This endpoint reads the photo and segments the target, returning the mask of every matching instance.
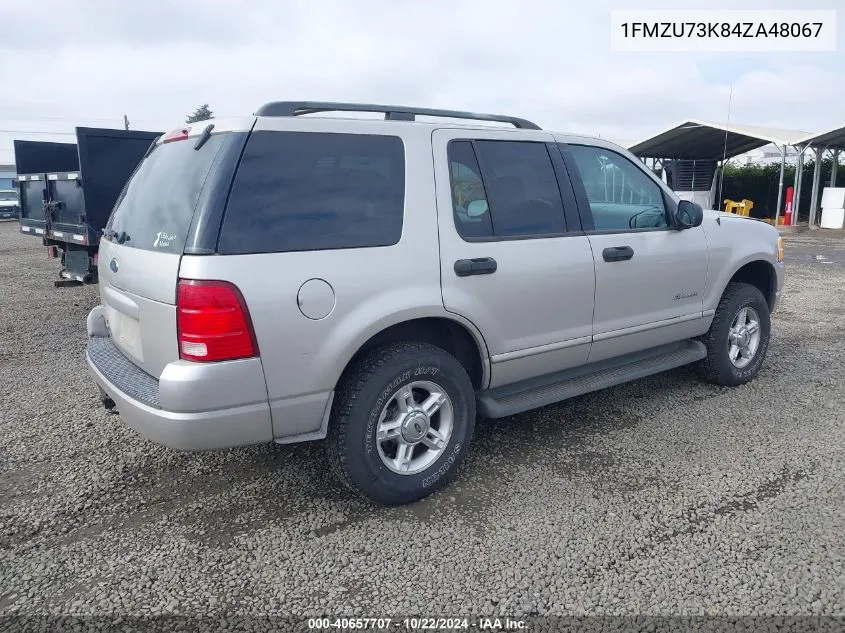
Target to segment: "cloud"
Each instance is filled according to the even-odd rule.
[[[136,129],[164,130],[179,124],[197,105],[208,102],[218,115],[247,115],[266,101],[286,99],[381,102],[507,113],[532,119],[549,128],[635,142],[685,118],[726,119],[729,87],[733,82],[732,121],[817,131],[843,124],[841,104],[845,101],[845,44],[835,53],[766,56],[701,54],[610,53],[609,10],[627,4],[605,0],[582,3],[548,0],[519,3],[454,1],[398,2],[385,0],[259,1],[237,3],[182,0],[128,4],[89,0],[74,3],[50,1],[40,3],[38,20],[24,4],[6,6],[0,52],[0,130],[72,131],[75,124],[120,127],[125,112]],[[10,158],[12,134],[0,131],[0,163]],[[793,8],[791,2],[759,1],[744,8]],[[684,8],[684,1],[649,3],[649,7]],[[817,8],[835,7],[838,0],[830,0]]]

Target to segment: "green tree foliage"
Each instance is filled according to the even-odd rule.
[[[719,208],[724,209],[724,199],[730,199],[738,201],[744,199],[752,200],[754,204],[751,215],[760,218],[774,218],[776,210],[780,167],[780,163],[769,165],[756,165],[740,166],[729,164],[725,168],[723,184],[722,198],[719,202]],[[805,163],[803,172],[801,198],[799,213],[801,217],[808,217],[812,188],[812,182],[815,162],[811,160]],[[824,158],[821,164],[821,189],[829,184],[832,166],[832,159]],[[782,216],[784,209],[786,187],[794,186],[796,170],[794,166],[787,166],[784,175],[784,194],[781,211]],[[840,164],[837,173],[837,186],[845,186],[845,165]]]
[[[208,104],[204,104],[199,106],[195,111],[186,118],[186,123],[193,123],[208,120],[213,118],[213,113],[210,109]]]

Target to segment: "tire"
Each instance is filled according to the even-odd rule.
[[[337,477],[352,490],[378,504],[397,505],[416,501],[443,487],[452,477],[467,453],[475,423],[475,398],[473,386],[464,368],[452,355],[430,344],[415,342],[402,342],[374,349],[356,361],[345,371],[336,391],[326,442],[328,460]],[[431,417],[421,415],[411,400],[420,407],[423,401],[434,402],[439,393],[442,404]],[[396,437],[380,440],[376,434],[380,431]],[[385,431],[386,427],[404,420],[397,428]],[[412,449],[400,449],[400,445],[413,445]],[[442,448],[432,448],[431,443],[442,444]],[[405,388],[410,386],[410,401]]]
[[[749,284],[732,282],[727,287],[716,310],[710,329],[701,339],[707,349],[707,356],[701,363],[701,369],[704,377],[707,381],[724,386],[735,386],[746,383],[756,377],[762,365],[770,342],[771,324],[768,303],[759,289]],[[750,352],[752,348],[739,346],[739,355],[732,361],[733,352],[731,335],[733,327],[737,325],[737,320],[744,309],[750,321],[756,321],[759,326],[759,339],[749,357],[743,357],[742,351]],[[750,339],[740,339],[740,343],[750,342]]]

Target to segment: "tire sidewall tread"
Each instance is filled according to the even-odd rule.
[[[401,342],[374,349],[366,353],[346,370],[338,385],[326,441],[328,460],[336,476],[351,490],[377,503],[395,505],[415,501],[439,489],[449,481],[467,453],[475,422],[475,396],[471,381],[462,365],[449,353],[433,345],[419,342]],[[403,385],[420,380],[429,380],[444,388],[452,402],[455,417],[453,430],[446,451],[425,471],[411,475],[401,475],[390,470],[383,464],[376,448],[375,437],[379,415],[387,400]]]
[[[736,386],[752,380],[759,372],[766,355],[770,341],[771,329],[770,311],[764,296],[757,287],[746,283],[732,282],[727,287],[716,310],[710,329],[701,339],[707,349],[707,356],[702,362],[701,367],[705,378],[710,382],[724,386]],[[753,307],[760,317],[760,343],[752,362],[744,368],[737,368],[730,360],[726,343],[729,329],[738,311],[744,307]]]

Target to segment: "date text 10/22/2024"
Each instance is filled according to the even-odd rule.
[[[397,619],[389,618],[338,618],[325,617],[308,619],[308,628],[312,630],[339,630],[343,631],[356,630],[387,631],[399,630],[408,631],[464,631],[468,630],[491,631],[518,631],[527,630],[527,625],[525,621],[508,617],[454,618],[413,617]]]

